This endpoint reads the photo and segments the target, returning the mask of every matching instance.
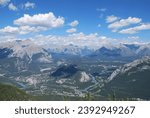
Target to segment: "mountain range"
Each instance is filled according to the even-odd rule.
[[[32,56],[37,54],[41,54],[44,55],[40,57],[39,61],[44,62],[50,62],[51,54],[51,53],[66,54],[72,55],[87,56],[91,56],[108,57],[115,57],[113,58],[122,57],[135,57],[150,56],[150,44],[120,44],[116,45],[110,44],[111,45],[105,44],[100,46],[99,48],[95,49],[88,47],[81,47],[71,44],[64,46],[54,47],[50,47],[42,45],[38,45],[34,43],[35,42],[29,39],[28,39],[26,40],[18,40],[10,42],[1,43],[0,46],[0,58],[11,57],[28,58],[31,62],[32,60]],[[46,57],[47,56],[49,57]]]
[[[42,95],[43,96],[51,94],[56,95],[63,96],[82,97],[88,93],[100,99],[105,98],[114,91],[119,99],[124,98],[138,98],[146,100],[150,98],[149,93],[148,95],[150,89],[148,85],[149,81],[150,61],[150,44],[121,44],[117,45],[113,44],[108,45],[101,45],[99,48],[81,47],[71,44],[64,46],[55,47],[40,45],[37,44],[33,41],[28,39],[29,40],[18,40],[10,42],[5,42],[0,44],[0,83],[13,85],[23,90],[27,93],[36,96]]]

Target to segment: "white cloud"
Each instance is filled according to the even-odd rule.
[[[132,37],[128,37],[128,39],[135,40],[139,40],[141,38],[138,36],[130,36]]]
[[[113,31],[116,31],[120,28],[131,25],[132,24],[137,24],[141,22],[142,20],[142,19],[134,17],[129,17],[126,19],[122,19],[113,23],[108,25],[108,28],[113,29]]]
[[[24,4],[24,8],[26,9],[33,8],[35,7],[35,3],[28,2]]]
[[[6,35],[4,36],[3,34],[2,38],[0,35],[0,43],[5,42],[16,40],[20,40],[22,39],[18,39],[16,36],[12,35]]]
[[[17,26],[7,26],[1,29],[0,30],[0,34],[5,35],[24,35],[26,34],[38,32],[48,30],[52,28],[56,28],[62,26],[64,23],[64,18],[62,17],[58,17],[58,18],[54,16],[54,14],[50,12],[51,13],[45,14],[40,14],[31,16],[27,15],[24,15],[24,17],[22,17],[14,21],[14,25],[19,25]]]
[[[135,41],[136,40],[119,39],[115,39],[100,35],[96,33],[86,34],[85,34],[81,32],[80,33],[76,33],[70,34],[66,36],[50,35],[36,35],[36,36],[31,38],[36,44],[40,45],[44,45],[46,47],[57,48],[55,47],[60,48],[62,48],[63,47],[71,44],[81,47],[81,48],[86,46],[86,47],[94,49],[97,49],[105,45],[106,46],[111,46],[112,44],[120,46],[120,43],[130,43]]]
[[[11,2],[8,6],[9,10],[16,11],[17,11],[17,7],[12,3]]]
[[[139,31],[146,30],[150,30],[150,23],[148,24],[141,24],[141,25],[130,28],[121,30],[120,32],[119,30],[119,33],[124,34],[135,34],[139,32]]]
[[[0,29],[0,34],[9,35],[25,35],[25,34],[37,32],[46,30],[46,28],[44,27],[39,27],[41,26],[35,27],[25,26],[15,27],[7,26],[2,29]]]
[[[77,20],[75,20],[69,24],[71,27],[74,27],[78,25],[79,23],[79,21]]]
[[[38,26],[36,27],[24,26],[20,26],[19,29],[19,34],[25,34],[37,32],[47,30],[47,28]]]
[[[85,34],[81,32],[79,33],[74,33],[67,36],[59,36],[49,35],[47,36],[41,35],[33,37],[32,38],[37,44],[46,45],[49,47],[50,46],[52,48],[61,47],[66,46],[71,44],[76,45],[80,47],[84,47],[86,46],[90,48],[94,48],[95,49],[100,47],[101,45],[108,44],[110,43],[111,39],[103,36],[99,36],[97,33]]]
[[[68,33],[73,33],[77,31],[77,29],[76,28],[72,28],[65,31]]]
[[[109,16],[107,16],[106,21],[108,23],[114,22],[115,21],[119,19],[120,18],[113,15]]]
[[[0,29],[0,33],[13,34],[19,33],[19,31],[18,27],[15,27],[7,26],[2,29]]]
[[[24,14],[24,16],[14,21],[14,24],[16,25],[23,26],[27,26],[25,25],[30,26],[38,26],[51,28],[55,28],[63,26],[64,22],[65,22],[64,18],[59,16],[60,17],[56,17],[52,12],[50,12],[46,14],[38,14],[31,16],[27,14]]]
[[[0,0],[0,5],[5,5],[9,3],[11,1],[9,0]]]
[[[75,33],[68,36],[72,37],[76,37],[74,38],[77,39],[81,41],[82,40],[88,40],[86,41],[91,40],[92,40],[98,37],[98,34],[96,33],[92,33],[87,35],[81,32],[79,33]]]

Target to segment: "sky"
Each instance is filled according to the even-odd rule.
[[[150,19],[149,15],[150,7],[150,0],[0,0],[0,42],[9,41],[19,39],[23,40],[26,39],[31,39],[38,43],[45,43],[50,42],[53,44],[71,44],[87,46],[90,45],[94,46],[98,45],[102,43],[116,43],[121,42],[130,43],[145,42],[145,43],[150,41]]]

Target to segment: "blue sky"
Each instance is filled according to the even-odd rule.
[[[32,38],[38,35],[46,36],[50,35],[66,37],[77,36],[81,35],[81,39],[89,36],[93,36],[93,38],[102,38],[115,40],[120,41],[134,41],[149,42],[150,38],[150,19],[149,15],[150,7],[150,0],[0,0],[0,14],[1,18],[0,29],[0,40],[4,40],[18,38],[27,38],[31,37]]]

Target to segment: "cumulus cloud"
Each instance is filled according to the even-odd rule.
[[[16,40],[22,40],[13,35],[4,35],[1,37],[0,35],[0,42],[3,43],[1,42],[6,42]]]
[[[36,27],[24,26],[17,27],[7,26],[1,29],[0,30],[0,34],[9,35],[24,35],[30,33],[42,31],[42,30],[46,30],[46,28],[44,27],[39,27],[41,26]]]
[[[138,36],[130,36],[132,37],[128,37],[128,39],[135,40],[139,40],[141,38]]]
[[[17,11],[17,7],[12,3],[11,2],[8,6],[9,10],[16,11]]]
[[[75,33],[68,36],[72,37],[76,37],[74,38],[77,39],[81,41],[82,40],[88,40],[86,41],[95,39],[99,36],[98,35],[97,33],[92,33],[87,35],[82,32],[78,33]]]
[[[120,28],[124,28],[122,27],[128,26],[132,24],[137,24],[141,22],[142,20],[142,19],[134,17],[129,17],[126,19],[122,19],[113,23],[109,24],[108,27],[109,28],[114,30],[112,31],[116,31]]]
[[[35,3],[27,2],[24,4],[24,8],[26,9],[33,8],[35,7]]]
[[[0,5],[5,5],[9,3],[11,1],[9,0],[0,0]]]
[[[49,48],[49,45],[52,49],[52,47],[56,48],[57,47],[61,47],[66,46],[71,44],[76,45],[80,47],[84,47],[86,46],[90,48],[95,48],[95,49],[100,47],[101,46],[105,44],[110,44],[108,43],[112,40],[111,39],[104,36],[99,36],[97,33],[85,34],[81,32],[79,33],[74,33],[67,36],[59,36],[49,35],[45,36],[43,35],[39,35],[31,38],[38,44],[43,45],[48,45]]]
[[[19,31],[18,27],[15,27],[7,26],[2,29],[0,29],[0,33],[5,33],[8,34],[6,33],[11,34],[15,34],[19,32]]]
[[[65,31],[68,33],[73,33],[77,31],[77,29],[76,28],[72,28]]]
[[[124,34],[135,34],[139,32],[139,31],[146,30],[150,30],[150,23],[148,24],[141,24],[141,25],[130,28],[121,30],[120,32],[119,30],[119,33]]]
[[[119,19],[119,18],[113,15],[109,16],[107,16],[106,21],[108,23],[114,22],[115,21]]]
[[[19,29],[20,33],[19,31],[19,34],[27,34],[33,32],[31,33],[42,31],[47,30],[47,28],[38,26],[36,27],[24,26],[20,26]]]
[[[0,29],[0,34],[7,35],[23,35],[31,33],[34,33],[42,31],[48,30],[52,28],[56,28],[62,26],[64,23],[64,18],[62,17],[58,17],[54,16],[54,14],[50,12],[51,13],[45,14],[40,14],[31,16],[27,15],[25,15],[22,17],[14,21],[14,25],[18,25],[16,26],[7,26],[3,28]]]
[[[27,14],[24,14],[24,16],[14,21],[14,24],[20,26],[38,26],[51,28],[55,28],[63,26],[65,21],[64,18],[59,16],[60,17],[56,17],[52,12],[50,12],[46,14],[38,14],[31,16]]]
[[[40,45],[44,45],[46,47],[57,48],[55,47],[60,48],[64,47],[62,46],[67,46],[71,44],[82,48],[82,47],[86,47],[85,46],[92,49],[98,49],[103,46],[105,45],[106,46],[112,46],[112,44],[117,45],[119,46],[121,42],[122,43],[128,43],[135,42],[135,40],[119,39],[110,38],[102,35],[100,35],[96,33],[86,34],[82,32],[78,33],[75,33],[63,36],[64,35],[59,36],[61,35],[36,35],[36,36],[31,38],[36,44]]]
[[[78,25],[79,23],[79,21],[77,20],[75,20],[69,24],[71,27],[74,27]]]

